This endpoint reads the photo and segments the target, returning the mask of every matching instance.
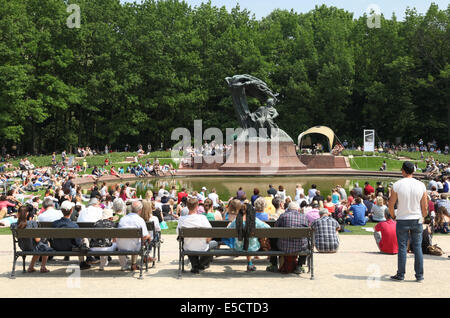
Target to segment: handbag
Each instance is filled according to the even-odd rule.
[[[165,221],[161,221],[163,222],[160,222],[160,226],[161,230],[165,230],[168,229],[168,226],[166,222]]]
[[[444,253],[442,249],[436,244],[435,245],[429,246],[427,248],[428,253],[432,255],[438,256],[442,256]]]
[[[271,249],[270,240],[267,238],[261,238],[259,239],[260,245],[260,250],[263,251],[270,251]]]
[[[35,250],[39,252],[55,251],[54,250],[53,248],[52,248],[47,244],[41,241],[40,240],[36,246],[35,245]]]

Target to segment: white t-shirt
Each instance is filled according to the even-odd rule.
[[[122,217],[119,223],[118,228],[141,228],[143,237],[149,235],[146,224],[143,218],[141,218],[138,214],[134,213],[130,213],[123,217]],[[140,250],[141,246],[141,239],[125,238],[117,238],[117,244],[118,250],[131,251],[136,251]]]
[[[161,230],[159,222],[159,220],[156,216],[152,215],[151,219],[150,217],[150,222],[153,222],[155,227],[155,231],[158,232],[162,231]],[[150,231],[150,235],[152,240],[153,240],[153,231]]]
[[[397,193],[398,197],[398,201],[396,219],[399,220],[413,220],[422,218],[422,214],[420,202],[426,190],[424,183],[413,178],[404,178],[394,183],[393,190]]]
[[[63,215],[61,211],[52,208],[45,211],[41,214],[38,217],[38,222],[53,222],[62,218],[63,218]]]
[[[177,234],[178,234],[180,228],[211,228],[211,225],[205,216],[201,214],[192,214],[185,216],[181,217],[178,221]],[[209,245],[206,241],[206,238],[184,238],[184,250],[189,251],[206,251],[209,249]]]
[[[103,211],[100,207],[89,206],[88,208],[84,209],[81,210],[77,220],[77,222],[89,222],[94,223],[101,219],[102,219]]]
[[[219,204],[219,196],[215,193],[210,193],[208,196],[208,198],[212,200],[213,202],[213,206],[217,207]]]

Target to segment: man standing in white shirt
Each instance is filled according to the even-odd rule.
[[[141,228],[143,237],[141,239],[123,238],[117,238],[117,249],[120,251],[139,251],[142,244],[146,241],[150,241],[150,236],[144,219],[140,216],[143,208],[142,202],[138,201],[134,201],[131,206],[131,210],[132,212],[121,218],[119,223],[118,228]],[[119,261],[121,266],[121,270],[125,270],[127,261],[125,256],[119,256]],[[133,271],[139,269],[136,264],[137,256],[133,254],[132,261],[131,270]]]
[[[42,205],[45,210],[45,211],[38,216],[38,222],[53,222],[57,220],[59,220],[64,217],[63,213],[59,210],[54,209],[54,202],[52,198],[46,197],[48,198],[45,198]]]
[[[209,196],[207,197],[213,201],[213,205],[214,207],[218,207],[219,205],[219,197],[216,192],[216,190],[214,187],[211,191],[212,192],[208,195]]]
[[[190,210],[188,215],[180,218],[178,222],[177,233],[178,234],[180,228],[211,228],[211,225],[205,216],[197,213],[198,207],[198,199],[195,197],[189,197],[187,201],[187,208]],[[187,251],[207,251],[214,248],[218,245],[216,241],[212,241],[211,238],[185,238],[183,248]],[[212,257],[206,256],[198,257],[200,256],[188,256],[192,267],[191,273],[198,274],[200,270],[203,270],[209,267],[209,263],[212,261]]]
[[[83,222],[94,223],[102,219],[103,214],[103,210],[100,207],[100,206],[99,202],[97,198],[92,198],[89,202],[87,208],[82,210],[79,215],[77,221],[77,222],[81,223]]]
[[[389,202],[389,210],[391,217],[397,221],[396,230],[398,245],[398,267],[397,274],[391,277],[392,280],[399,281],[403,281],[405,273],[407,250],[407,243],[410,235],[411,247],[414,253],[415,262],[414,265],[416,281],[423,282],[423,260],[422,247],[423,219],[428,213],[428,199],[425,185],[421,182],[413,178],[414,168],[414,164],[407,161],[403,163],[402,170],[403,179],[394,183]],[[398,203],[396,214],[394,208],[397,201]]]

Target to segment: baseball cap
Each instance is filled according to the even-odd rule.
[[[61,208],[62,210],[66,210],[67,211],[72,209],[75,205],[76,204],[70,201],[67,200],[65,201],[61,204]]]
[[[202,190],[205,191],[208,189],[206,187],[202,187]]]
[[[405,161],[404,163],[403,161],[402,170],[403,170],[408,174],[412,174],[414,172],[415,168],[414,164],[413,163],[409,161]]]
[[[98,199],[96,198],[91,198],[88,204],[90,206],[94,205],[98,203]]]

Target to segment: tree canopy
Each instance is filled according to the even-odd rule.
[[[170,138],[173,127],[184,127],[193,130],[195,119],[203,119],[203,128],[216,127],[223,129],[238,126],[225,77],[247,73],[262,79],[280,96],[278,125],[295,139],[303,131],[317,124],[331,127],[341,139],[362,140],[362,129],[375,129],[380,139],[393,141],[398,136],[405,142],[416,142],[418,138],[435,139],[442,144],[449,143],[450,45],[450,6],[443,9],[432,3],[426,13],[420,14],[414,9],[407,9],[404,21],[381,16],[381,28],[368,28],[366,15],[355,20],[352,13],[335,7],[319,6],[306,14],[279,9],[258,21],[251,12],[237,6],[229,12],[208,2],[194,8],[178,0],[147,0],[140,3],[121,4],[119,0],[0,0],[0,140],[9,146],[17,144],[22,152],[44,153],[76,146],[101,146],[106,144],[118,147],[127,143],[172,146]],[[75,2],[81,9],[81,28],[69,28],[67,6]]]

